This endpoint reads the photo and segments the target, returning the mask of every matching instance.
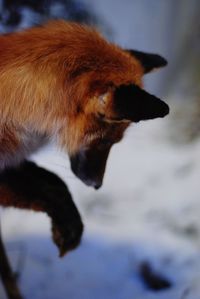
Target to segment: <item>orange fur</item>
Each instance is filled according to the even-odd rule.
[[[11,151],[21,146],[21,131],[25,130],[50,137],[58,137],[59,144],[73,154],[83,141],[85,133],[88,129],[88,123],[92,124],[94,114],[98,108],[98,103],[90,100],[108,90],[110,85],[117,86],[121,84],[134,83],[140,85],[143,71],[139,62],[117,46],[109,43],[95,30],[75,23],[68,23],[64,21],[53,21],[43,26],[30,29],[17,33],[5,35],[0,37],[0,117],[0,127],[6,126],[12,133],[6,148]],[[1,131],[0,140],[0,148],[5,140],[5,135]],[[13,145],[9,149],[9,144]]]

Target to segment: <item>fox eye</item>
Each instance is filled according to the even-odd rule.
[[[98,112],[98,117],[100,120],[104,120],[105,116],[105,114]]]

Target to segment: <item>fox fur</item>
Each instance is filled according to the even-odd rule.
[[[41,146],[42,142],[49,138],[56,137],[62,147],[70,153],[75,152],[81,141],[83,131],[90,121],[91,111],[98,110],[98,103],[90,101],[91,97],[95,97],[95,92],[105,93],[110,82],[115,85],[126,84],[133,82],[141,86],[142,68],[138,61],[115,45],[110,44],[94,30],[82,25],[60,21],[54,21],[43,26],[12,34],[0,36],[0,153],[0,167],[3,168],[18,162]],[[78,111],[87,111],[77,118]],[[89,83],[93,81],[93,86]]]
[[[72,169],[84,182],[97,188],[101,185],[107,158],[112,145],[121,140],[124,132],[131,122],[136,120],[153,118],[166,115],[168,111],[168,106],[155,97],[142,90],[142,78],[145,73],[155,67],[163,66],[167,63],[159,55],[147,54],[133,50],[125,51],[118,46],[107,41],[94,29],[83,25],[61,21],[53,21],[44,25],[18,32],[0,36],[0,204],[4,206],[13,206],[47,212],[53,221],[53,237],[62,255],[68,248],[73,248],[79,243],[82,232],[82,224],[80,216],[73,202],[67,187],[63,187],[63,182],[54,175],[25,160],[34,152],[54,138],[61,147],[69,153]],[[155,108],[157,112],[150,115],[148,111]],[[140,100],[132,102],[132,94]],[[123,97],[128,99],[126,108]],[[132,115],[130,110],[138,112]],[[56,200],[61,196],[62,200]]]

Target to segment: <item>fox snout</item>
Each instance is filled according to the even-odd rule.
[[[83,149],[78,152],[72,156],[70,158],[72,172],[83,182],[87,185],[90,186],[95,187],[93,188],[98,189],[102,186],[106,163],[108,157],[109,151],[108,149],[102,151],[91,148],[92,149]]]

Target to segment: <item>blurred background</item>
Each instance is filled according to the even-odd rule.
[[[67,183],[83,218],[85,230],[81,246],[62,259],[58,258],[57,250],[51,240],[49,219],[46,215],[12,209],[0,210],[3,237],[14,269],[18,274],[18,282],[26,299],[133,299],[198,299],[200,295],[200,189],[199,181],[200,173],[200,17],[200,2],[196,0],[159,0],[76,0],[4,0],[0,0],[0,33],[11,32],[39,24],[53,18],[62,18],[96,26],[109,40],[123,47],[158,53],[166,58],[169,63],[167,68],[145,76],[145,89],[164,99],[171,106],[171,115],[165,119],[150,121],[131,126],[122,142],[114,146],[109,157],[103,187],[97,192],[86,186],[71,173],[67,156],[52,144],[31,158],[39,164],[59,174]],[[6,298],[0,283],[0,299]]]

